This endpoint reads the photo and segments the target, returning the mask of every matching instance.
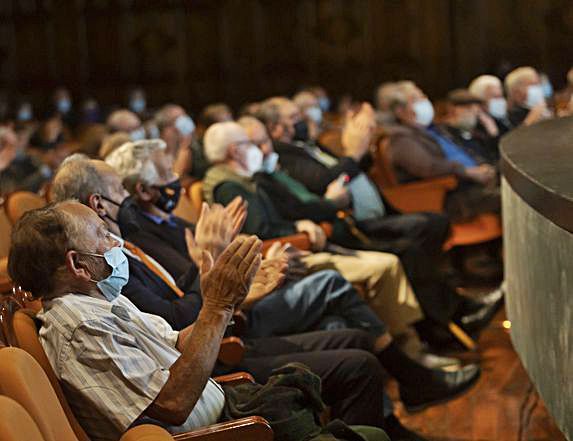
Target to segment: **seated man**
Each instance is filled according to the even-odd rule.
[[[114,167],[123,178],[124,185],[132,195],[139,207],[137,220],[142,229],[126,237],[156,259],[176,278],[181,277],[193,264],[190,254],[194,247],[193,243],[185,240],[185,228],[194,229],[194,226],[171,214],[178,201],[181,189],[178,179],[173,175],[170,158],[161,143],[154,141],[145,141],[125,144],[105,161]],[[367,287],[367,297],[379,316],[386,322],[392,335],[404,338],[411,335],[415,336],[415,332],[408,327],[424,317],[397,258],[392,255],[366,252],[351,256],[331,257],[333,267],[342,269],[343,276],[348,271],[352,283],[365,283]],[[317,257],[312,263],[319,267],[330,267]],[[288,283],[281,290],[293,289],[298,284]],[[242,305],[245,310],[250,309],[250,298]],[[213,218],[217,224],[224,222],[223,218]],[[246,208],[240,207],[244,213],[243,220],[246,215]],[[204,220],[206,212],[204,208],[201,218]],[[232,207],[236,201],[227,206]]]
[[[447,97],[447,112],[445,116],[443,124],[439,124],[436,128],[436,132],[448,139],[460,147],[478,164],[489,164],[496,169],[499,159],[499,153],[497,143],[498,137],[477,130],[477,126],[480,121],[490,123],[495,127],[495,122],[485,114],[481,108],[482,103],[481,99],[464,89],[457,89],[450,92]],[[499,211],[499,207],[492,207],[492,211]],[[497,183],[493,180],[494,192]]]
[[[322,250],[324,243],[313,239],[312,233],[321,229],[309,220],[292,221],[281,215],[277,207],[261,185],[257,184],[252,176],[254,172],[259,170],[263,162],[262,153],[248,139],[246,132],[236,123],[224,123],[211,126],[205,137],[206,153],[216,165],[210,169],[203,183],[203,187],[205,199],[226,205],[239,195],[248,202],[248,214],[243,231],[247,233],[256,231],[261,239],[266,239],[293,234],[298,231],[310,231],[311,239]],[[431,256],[424,248],[425,242],[421,239],[410,241],[402,239],[399,254],[409,279],[412,281],[416,295],[426,315],[437,323],[445,325],[454,318],[470,328],[480,325],[463,317],[470,311],[483,308],[490,309],[490,305],[479,305],[462,298],[446,285],[432,263]],[[362,264],[360,258],[345,263],[352,267],[347,271]],[[323,253],[318,254],[327,257],[326,261],[339,259]],[[343,262],[336,265],[345,273]],[[378,245],[377,249],[384,250],[384,245]],[[274,198],[283,199],[275,193]],[[383,259],[385,255],[376,255]],[[310,265],[314,258],[310,256]],[[373,243],[378,238],[374,236]]]
[[[512,125],[516,127],[520,125],[531,125],[548,118],[552,117],[552,112],[548,109],[541,83],[541,79],[538,72],[533,67],[519,67],[510,72],[505,78],[504,83],[509,106],[508,113],[508,118]]]
[[[246,355],[237,368],[249,370],[258,382],[265,382],[272,370],[287,362],[298,361],[307,365],[323,380],[323,395],[325,402],[332,406],[332,414],[350,424],[370,424],[387,429],[389,434],[409,434],[391,414],[391,407],[382,406],[384,399],[381,364],[401,382],[402,400],[412,409],[428,405],[469,387],[477,377],[479,370],[474,364],[452,373],[426,369],[413,362],[398,349],[388,334],[383,331],[383,325],[371,312],[367,311],[350,286],[340,277],[332,279],[332,272],[328,272],[332,280],[322,281],[322,286],[315,289],[309,311],[299,293],[308,289],[304,285],[315,285],[312,280],[304,282],[301,288],[294,290],[283,310],[263,310],[258,318],[251,316],[252,322],[267,326],[265,332],[274,327],[273,321],[301,331],[320,322],[325,314],[340,314],[348,318],[361,316],[365,323],[360,326],[372,332],[345,330],[333,332],[318,332],[269,338],[248,338]],[[142,251],[126,241],[124,251],[128,258],[130,277],[122,292],[142,311],[159,315],[179,329],[183,329],[195,321],[202,306],[200,280],[197,267],[190,264],[184,275],[176,283],[168,272]],[[78,199],[98,214],[117,237],[121,233],[131,236],[138,226],[132,199],[128,198],[118,175],[104,162],[76,156],[68,158],[55,176],[52,189],[54,200]],[[209,222],[200,220],[195,234],[197,244],[210,250],[216,255],[221,252],[221,247],[209,245],[203,234],[211,230],[213,218],[224,217],[226,213],[221,209],[213,214]],[[258,281],[259,271],[247,297],[262,298],[276,286],[272,282]],[[225,218],[218,226],[232,225],[234,220]],[[282,319],[292,308],[291,324]],[[227,231],[220,234],[227,242],[231,238]],[[274,316],[265,320],[265,312],[272,312]],[[216,237],[214,241],[217,245],[223,243]]]
[[[490,165],[478,163],[459,146],[433,129],[432,124],[434,113],[433,106],[424,93],[413,82],[405,81],[395,88],[391,101],[391,106],[397,125],[387,127],[390,138],[388,155],[399,182],[407,182],[453,174],[459,179],[460,183],[457,189],[449,193],[446,199],[446,211],[453,221],[468,219],[480,213],[487,212],[498,205],[498,195],[491,195],[487,187],[496,181],[496,172]]]
[[[487,135],[498,139],[512,129],[513,127],[507,116],[507,101],[504,96],[503,91],[503,87],[500,79],[492,75],[480,75],[471,82],[468,88],[469,92],[482,100],[482,110],[493,119],[495,126],[490,126],[488,122],[482,119],[478,123],[478,131]]]
[[[148,418],[157,421],[175,433],[218,422],[223,409],[225,397],[220,387],[209,377],[216,359],[220,343],[235,306],[242,301],[260,264],[260,241],[255,237],[236,239],[215,262],[208,256],[201,267],[204,305],[194,325],[176,332],[160,317],[140,312],[121,292],[129,277],[129,269],[126,257],[102,220],[90,209],[76,202],[66,202],[28,212],[14,228],[9,259],[9,272],[14,281],[43,300],[43,309],[38,316],[43,324],[40,333],[40,341],[75,413],[92,440],[117,440],[124,431],[140,419]]]

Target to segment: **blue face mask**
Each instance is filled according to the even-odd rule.
[[[102,294],[108,301],[112,301],[120,295],[123,287],[127,284],[129,277],[129,266],[127,258],[120,247],[113,247],[102,255],[93,253],[81,252],[79,253],[82,254],[104,258],[107,263],[112,269],[111,275],[99,281],[93,280]]]
[[[66,113],[71,110],[71,102],[68,98],[63,98],[58,100],[56,104],[58,112],[62,113]]]
[[[146,100],[142,98],[135,98],[130,101],[130,107],[133,112],[138,113],[143,112],[146,108]]]
[[[322,111],[323,112],[328,112],[330,108],[330,101],[328,97],[323,96],[318,98],[320,108]]]
[[[177,117],[174,124],[177,129],[181,135],[185,137],[191,135],[195,129],[195,125],[193,120],[187,115],[181,115]]]

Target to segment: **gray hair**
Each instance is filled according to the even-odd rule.
[[[506,77],[504,83],[507,95],[511,98],[515,90],[520,87],[525,80],[530,79],[534,79],[538,78],[538,73],[534,68],[529,66],[519,67],[510,72]]]
[[[177,108],[181,108],[178,104],[169,103],[160,108],[154,115],[153,119],[160,132],[166,127],[171,125],[174,123],[174,119],[170,115],[171,111]]]
[[[90,158],[83,154],[78,153],[70,156],[64,160],[58,169],[52,183],[51,192],[53,201],[62,201],[70,199],[77,199],[83,204],[88,205],[89,195],[96,194],[108,195],[109,191],[109,186],[100,174]]]
[[[243,139],[248,140],[245,130],[236,122],[223,122],[221,123],[216,123],[210,126],[205,133],[204,138],[204,151],[207,158],[211,163],[217,163],[225,161],[227,157],[229,147],[234,143]]]
[[[8,271],[12,280],[26,291],[30,291],[35,297],[50,297],[56,286],[59,271],[65,263],[65,256],[68,250],[80,247],[82,234],[73,216],[58,208],[62,203],[58,203],[26,212],[13,228],[8,261]]]
[[[105,162],[113,168],[121,177],[127,189],[132,193],[137,182],[141,182],[146,185],[150,186],[156,184],[159,179],[159,174],[156,165],[152,159],[153,154],[157,151],[166,149],[166,143],[159,138],[154,140],[143,140],[135,142],[127,142],[112,152],[106,157]]]
[[[480,75],[471,82],[468,88],[469,92],[473,94],[482,99],[485,99],[485,93],[487,88],[491,86],[499,86],[501,89],[502,85],[501,81],[498,77],[491,75]]]
[[[274,125],[279,123],[281,118],[280,108],[283,103],[290,101],[284,97],[272,97],[262,102],[258,108],[254,116],[261,121],[268,127],[272,127]]]

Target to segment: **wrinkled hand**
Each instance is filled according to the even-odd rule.
[[[208,251],[215,260],[238,234],[246,218],[246,207],[241,199],[237,203],[235,198],[226,209],[217,203],[210,207],[205,203],[203,203],[201,213],[195,229],[195,237],[190,230],[186,230],[186,241],[189,254],[198,267],[201,267],[202,257],[202,250]]]
[[[345,154],[351,157],[356,161],[360,161],[367,151],[368,151],[375,126],[375,113],[371,105],[367,103],[363,103],[359,111],[355,113],[350,112],[347,114],[346,121],[342,134],[342,144],[345,150]]]
[[[296,222],[296,228],[298,232],[303,232],[308,234],[311,245],[312,250],[317,251],[323,250],[326,244],[327,239],[325,234],[321,227],[313,222],[309,220],[300,220]]]
[[[261,251],[262,243],[255,235],[248,238],[236,238],[215,261],[208,251],[203,250],[200,269],[201,279],[201,288],[203,300],[203,307],[231,311],[243,301],[249,291],[254,278],[261,265]]]
[[[338,208],[345,208],[349,206],[350,200],[350,195],[348,189],[344,185],[342,181],[338,178],[329,184],[326,190],[324,197],[330,201]]]
[[[281,286],[285,279],[288,268],[288,259],[285,255],[279,258],[269,259],[264,259],[255,275],[248,294],[247,297],[251,297],[255,299],[259,299],[269,294]]]
[[[282,244],[280,242],[276,242],[267,250],[266,259],[286,259],[288,269],[286,277],[292,279],[303,277],[308,274],[308,267],[301,259],[311,254],[310,252],[301,250],[292,246],[290,243]]]

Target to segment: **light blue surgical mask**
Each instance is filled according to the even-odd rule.
[[[144,111],[146,108],[146,100],[142,98],[135,98],[131,100],[130,101],[130,107],[132,111],[136,113],[140,113]]]
[[[146,135],[144,127],[140,127],[130,132],[130,139],[135,142],[135,141],[139,141],[145,139]]]
[[[185,137],[190,135],[194,132],[195,128],[195,124],[191,117],[187,115],[181,115],[175,119],[175,126],[181,135]]]
[[[264,157],[262,166],[261,171],[271,174],[272,173],[276,170],[277,164],[279,159],[279,155],[275,152],[271,152],[271,153]]]
[[[328,97],[324,96],[318,98],[320,108],[322,111],[323,112],[328,112],[330,108],[330,101]]]
[[[108,301],[112,301],[120,295],[123,287],[127,284],[129,277],[129,267],[128,260],[121,247],[114,247],[102,254],[83,252],[77,252],[81,254],[97,257],[104,258],[107,264],[111,267],[112,271],[109,276],[99,281],[91,279],[90,280],[95,283],[102,294]]]
[[[545,101],[545,97],[541,85],[536,84],[528,86],[527,90],[526,107],[531,109],[532,108],[543,103]]]
[[[416,100],[413,105],[413,109],[415,113],[416,123],[422,126],[426,127],[430,125],[433,120],[434,116],[434,109],[432,103],[427,99]]]
[[[57,109],[60,113],[64,113],[64,114],[70,111],[71,107],[71,102],[70,100],[66,98],[62,98],[57,101]]]
[[[318,125],[320,125],[322,121],[322,117],[323,117],[321,108],[317,106],[313,106],[306,109],[306,115],[313,121]]]
[[[29,121],[32,119],[32,111],[31,106],[27,105],[22,105],[24,106],[21,106],[18,112],[17,117],[18,121],[24,122]]]

